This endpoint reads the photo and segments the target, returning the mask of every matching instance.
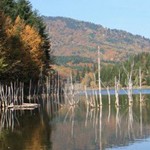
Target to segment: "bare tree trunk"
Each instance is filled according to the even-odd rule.
[[[143,135],[143,122],[142,111],[143,107],[142,109],[142,104],[140,102],[140,133],[142,137]]]
[[[119,92],[118,94],[119,86],[119,80],[118,82],[116,76],[115,78],[115,93],[116,101],[115,102],[116,106],[119,106]]]
[[[139,82],[140,94],[140,103],[142,103],[143,102],[141,90],[142,90],[142,79],[141,66],[139,69]]]
[[[100,61],[101,63],[100,56],[100,47],[98,45],[98,75],[99,89],[99,105],[101,106],[102,105],[102,101],[101,88],[101,76],[99,75],[101,75],[100,71],[101,73],[101,66]]]
[[[129,75],[128,76],[128,93],[129,105],[132,105],[133,102],[132,93],[133,86],[132,77],[134,64],[134,61],[131,66],[131,70]]]
[[[107,87],[107,91],[109,103],[109,106],[111,104],[110,93],[108,85]]]

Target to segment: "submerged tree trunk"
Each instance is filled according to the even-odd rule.
[[[98,45],[98,75],[99,89],[99,105],[101,106],[102,105],[102,101],[101,88],[101,72],[100,74],[101,70],[101,66],[100,61],[101,63],[100,56],[100,47]]]

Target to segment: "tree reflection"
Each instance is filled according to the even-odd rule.
[[[48,150],[51,146],[50,136],[51,134],[51,127],[48,122],[47,116],[45,114],[43,119],[41,119],[41,116],[39,110],[32,110],[32,114],[31,115],[31,110],[22,111],[18,110],[11,110],[7,109],[9,110],[3,110],[1,113],[1,120],[0,125],[1,129],[0,136],[0,149],[3,150],[9,149],[16,150],[20,150],[29,149],[29,146],[31,150],[41,150],[41,148],[46,146]]]

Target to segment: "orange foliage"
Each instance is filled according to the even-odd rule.
[[[7,26],[6,31],[8,37],[14,36],[18,36],[23,44],[24,48],[23,47],[24,51],[28,51],[29,54],[33,62],[35,62],[38,67],[41,67],[43,64],[42,60],[44,59],[43,56],[44,58],[44,53],[41,49],[41,46],[43,42],[41,37],[38,33],[34,28],[30,26],[25,24],[23,20],[18,16],[15,21],[13,25],[10,25],[11,22],[9,18],[8,17],[9,23]]]
[[[5,27],[6,33],[8,37],[15,36],[19,36],[20,33],[23,29],[25,25],[24,21],[19,18],[21,17],[18,16],[15,21],[13,25],[12,22],[10,18],[8,16],[7,19]]]
[[[44,55],[45,54],[41,51],[40,47],[41,48],[42,43],[42,39],[38,33],[34,28],[29,26],[30,25],[26,25],[24,29],[21,33],[21,35],[20,35],[23,42],[24,42],[25,46],[30,53],[31,57],[33,60],[34,61],[35,61],[38,66],[42,66],[42,58]]]

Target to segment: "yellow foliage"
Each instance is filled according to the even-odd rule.
[[[44,54],[41,49],[42,41],[43,43],[42,39],[38,33],[34,28],[29,26],[30,25],[26,25],[24,29],[21,33],[20,36],[25,46],[30,53],[31,58],[36,62],[38,66],[41,66],[42,64],[42,60],[41,62],[43,55],[44,57]]]
[[[95,79],[94,74],[90,72],[89,74],[88,72],[82,80],[82,84],[88,86],[95,88],[96,87],[96,83]]]
[[[95,81],[91,81],[90,83],[90,87],[95,88],[98,86],[96,84]]]
[[[8,37],[16,36],[19,37],[19,38],[22,43],[24,47],[23,46],[24,51],[28,52],[28,55],[29,53],[31,60],[35,62],[37,66],[41,67],[43,64],[44,55],[44,51],[41,50],[41,46],[43,43],[43,41],[41,37],[35,29],[29,25],[25,25],[24,21],[18,16],[15,21],[14,24],[10,24],[12,23],[10,19],[11,18],[6,18],[8,19],[6,29],[6,33]]]
[[[7,18],[7,22],[6,20],[7,24],[5,25],[6,31],[6,35],[7,33],[8,37],[15,36],[19,36],[20,32],[24,29],[25,25],[24,21],[18,16],[15,21],[13,25],[12,22],[10,18],[8,16]]]

